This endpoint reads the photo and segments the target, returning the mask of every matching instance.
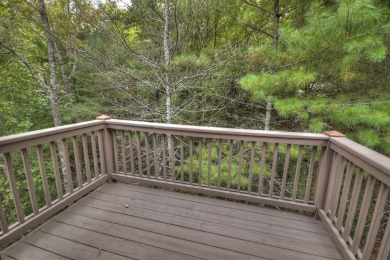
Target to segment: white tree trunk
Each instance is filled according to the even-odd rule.
[[[38,0],[38,10],[40,15],[41,25],[45,32],[45,37],[47,45],[48,51],[49,72],[50,80],[50,84],[48,89],[51,108],[53,118],[54,126],[58,126],[62,125],[62,123],[59,111],[58,94],[58,77],[56,69],[56,58],[55,60],[56,51],[54,37],[53,37],[48,18],[46,9],[45,0]],[[66,191],[68,191],[68,185],[64,160],[64,152],[62,144],[57,141],[59,153],[64,185]]]
[[[272,111],[272,103],[273,102],[269,101],[267,103],[266,113],[265,122],[264,130],[270,130],[271,113]]]
[[[170,53],[170,44],[169,37],[170,33],[169,14],[169,0],[166,0],[164,7],[164,21],[163,44],[164,53],[165,71],[166,69],[165,76],[165,80],[166,102],[166,123],[171,124],[172,122],[172,106],[171,102],[172,90],[171,86],[169,70],[170,58],[171,54]],[[171,142],[171,135],[167,135],[167,139],[168,157],[169,158],[168,163],[168,168],[174,171],[174,166],[171,161],[173,151],[174,147],[172,147]]]

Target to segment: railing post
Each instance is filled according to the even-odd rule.
[[[103,136],[103,145],[104,159],[106,174],[107,174],[109,178],[109,182],[111,182],[111,175],[114,171],[114,150],[112,132],[105,126],[104,125]],[[108,120],[112,118],[111,116],[105,115],[101,115],[96,118],[96,119],[101,120]]]
[[[316,212],[315,216],[318,220],[318,212],[320,209],[324,209],[325,202],[326,200],[328,187],[330,179],[330,174],[333,161],[333,152],[330,146],[330,141],[328,141],[328,144],[321,156],[320,164],[319,169],[319,174],[317,182],[317,187],[315,193],[315,197],[314,204],[316,207]],[[324,134],[328,135],[330,139],[330,137],[345,137],[345,135],[339,132],[335,131],[326,131]]]

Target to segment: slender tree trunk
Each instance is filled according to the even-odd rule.
[[[164,18],[165,22],[164,27],[163,39],[164,57],[166,73],[165,74],[165,78],[166,100],[166,123],[172,123],[172,114],[171,99],[172,91],[170,83],[169,66],[170,60],[169,31],[170,33],[169,14],[169,1],[165,1],[164,14]]]
[[[278,46],[279,38],[279,32],[280,12],[280,4],[279,0],[274,0],[273,21],[273,40],[272,45],[275,50]],[[268,97],[266,112],[264,130],[270,130],[270,124],[271,120],[273,103],[272,104],[271,97]]]
[[[48,51],[49,72],[50,80],[49,88],[48,89],[51,108],[53,118],[54,126],[61,126],[62,123],[59,111],[58,94],[58,77],[56,69],[56,48],[54,38],[51,31],[50,24],[48,18],[46,9],[45,0],[38,0],[38,9],[40,16],[41,24],[45,32],[45,37],[47,45]],[[64,186],[66,191],[68,191],[68,185],[67,181],[66,170],[64,160],[64,151],[61,143],[58,141],[58,147],[61,165],[62,169],[63,179]]]
[[[170,33],[169,14],[169,0],[166,0],[164,7],[164,20],[163,45],[164,53],[165,71],[166,69],[165,76],[165,80],[166,102],[166,123],[171,124],[172,122],[172,98],[171,100],[172,95],[172,91],[170,79],[170,74],[169,67],[171,55],[170,50],[170,41],[169,37]],[[171,135],[167,135],[167,139],[168,157],[169,158],[172,158],[173,148],[171,144]],[[174,167],[170,159],[168,161],[168,168],[174,171]]]
[[[264,130],[270,130],[270,122],[271,118],[272,106],[273,105],[271,101],[268,101],[267,103],[266,114],[265,121],[265,125]]]

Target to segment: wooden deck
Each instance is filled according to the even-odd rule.
[[[320,221],[304,215],[234,202],[126,184],[115,183],[103,185],[33,232],[8,248],[2,254],[2,259],[202,259],[343,259],[341,255]]]

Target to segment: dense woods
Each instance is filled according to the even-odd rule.
[[[179,0],[153,1],[145,0],[123,1],[55,0],[0,0],[0,106],[0,136],[92,119],[97,115],[105,113],[120,118],[155,122],[309,132],[321,132],[334,128],[351,138],[386,155],[390,155],[390,81],[388,48],[390,44],[390,3],[385,0],[295,1],[285,0],[264,1],[260,0],[199,0],[193,1]]]

